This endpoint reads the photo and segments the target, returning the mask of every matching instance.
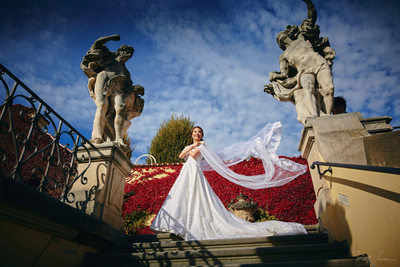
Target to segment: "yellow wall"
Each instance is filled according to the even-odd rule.
[[[400,175],[336,167],[332,167],[332,173],[326,173],[322,178],[316,167],[310,171],[317,200],[314,206],[320,225],[321,230],[327,230],[330,238],[337,241],[347,240],[352,256],[367,254],[373,266],[382,267],[400,266]],[[363,119],[360,114],[349,113],[323,117],[309,118],[303,130],[299,146],[302,156],[308,160],[309,166],[315,161],[324,162],[330,161],[335,163],[364,164],[379,166],[398,167],[400,156],[399,148],[400,140],[400,132],[389,132],[393,129],[389,123],[391,118],[383,117]],[[353,136],[353,129],[357,129],[361,135]],[[329,167],[321,166],[321,173]],[[357,122],[359,116],[360,123]]]
[[[391,174],[334,167],[332,174],[327,173],[322,180],[325,186],[331,190],[331,194],[333,205],[329,205],[327,209],[320,215],[322,222],[337,241],[346,239],[349,244],[352,256],[355,256],[366,253],[369,257],[371,262],[377,266],[400,266],[400,175]],[[343,195],[339,201],[339,194]],[[320,169],[325,169],[328,167],[323,167]]]

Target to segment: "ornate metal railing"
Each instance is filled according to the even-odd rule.
[[[38,190],[64,202],[70,203],[74,202],[74,194],[70,192],[73,185],[79,181],[83,184],[87,184],[88,180],[85,174],[90,165],[91,160],[88,148],[93,148],[102,156],[101,152],[80,133],[66,121],[37,95],[0,63],[0,81],[4,88],[0,93],[0,100],[4,99],[0,107],[0,172],[8,177],[27,184]],[[79,172],[77,166],[80,161],[88,161],[87,167]],[[77,157],[78,148],[85,151],[89,158]]]

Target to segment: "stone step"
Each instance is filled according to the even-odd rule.
[[[199,265],[244,264],[252,263],[285,262],[314,261],[316,260],[325,261],[337,259],[344,259],[348,258],[348,247],[346,243],[329,243],[307,244],[299,245],[284,245],[273,247],[251,247],[217,248],[193,250],[155,252],[149,253],[117,253],[97,255],[90,260],[88,259],[92,266],[109,266],[114,265],[123,266],[131,264],[133,265],[137,264],[149,266]]]
[[[132,243],[145,242],[168,241],[172,240],[175,241],[179,241],[184,239],[172,233],[156,233],[158,234],[150,235],[138,235],[130,237],[130,239]],[[319,232],[319,224],[314,224],[316,225],[303,225],[309,234],[314,234]]]
[[[175,250],[195,250],[215,248],[224,248],[231,247],[229,248],[240,247],[266,247],[286,245],[304,244],[327,243],[328,241],[328,236],[324,234],[309,234],[307,235],[298,235],[278,236],[247,238],[226,239],[220,240],[178,241],[174,241],[170,240],[166,241],[148,242],[136,242],[128,247],[123,248],[125,251],[138,252],[170,251]]]
[[[246,263],[242,264],[225,264],[222,266],[228,267],[264,267],[262,266],[270,267],[268,266],[275,267],[273,266],[280,267],[297,267],[301,266],[320,267],[341,267],[339,266],[348,267],[354,266],[357,267],[370,267],[370,262],[368,256],[362,254],[361,256],[342,259],[317,260],[293,261],[283,261],[271,262],[247,264]],[[197,265],[197,267],[214,266],[220,266],[222,265]]]
[[[85,266],[193,266],[253,266],[369,266],[368,256],[350,257],[347,242],[330,243],[326,234],[319,233],[317,225],[305,226],[309,234],[305,235],[294,235],[216,240],[186,241],[176,235],[168,233],[159,233],[155,235],[147,235],[135,236],[131,238],[132,244],[108,250],[101,254],[86,255]]]

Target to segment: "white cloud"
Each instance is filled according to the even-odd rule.
[[[243,3],[239,2],[230,9],[226,5],[229,21],[213,18],[202,20],[194,14],[187,14],[171,21],[169,16],[174,16],[173,10],[166,16],[159,15],[155,19],[142,22],[142,30],[153,39],[163,60],[160,72],[165,72],[171,84],[165,86],[165,91],[157,97],[157,104],[169,102],[172,106],[179,102],[180,111],[203,125],[212,145],[217,148],[249,137],[266,123],[278,120],[284,121],[284,131],[280,153],[295,155],[302,126],[296,122],[294,107],[289,103],[280,103],[261,91],[264,83],[268,83],[266,75],[269,71],[277,70],[279,51],[275,42],[275,34],[289,24],[301,22],[305,15],[300,12],[293,12],[299,5],[288,7],[280,3],[270,2],[271,11],[257,8],[241,11]],[[319,19],[323,36],[328,35],[338,55],[334,71],[337,92],[347,97],[351,111],[361,111],[366,116],[392,111],[389,105],[394,94],[398,95],[400,91],[396,87],[399,79],[392,74],[398,69],[391,62],[385,52],[394,40],[378,41],[389,34],[382,29],[385,25],[368,21],[369,17],[362,13],[359,18],[358,24],[354,24],[354,19],[332,12],[332,7],[328,7],[321,12],[325,17]],[[173,110],[170,106],[157,111],[161,113],[167,113]],[[385,74],[380,68],[389,68],[391,73]],[[358,12],[362,11],[356,6],[351,7]],[[147,107],[152,106],[152,100],[148,100]],[[139,131],[133,129],[133,138]],[[154,14],[149,13],[147,17],[154,18]],[[383,63],[382,56],[389,59]],[[383,87],[392,89],[383,92]],[[369,26],[368,31],[364,30],[365,25]],[[379,44],[375,48],[371,43]],[[166,92],[175,92],[168,96]],[[146,138],[151,140],[152,135]]]
[[[49,103],[63,116],[78,128],[90,131],[95,107],[86,89],[86,79],[79,67],[80,60],[96,37],[117,32],[121,34],[121,42],[111,42],[107,44],[113,51],[122,43],[132,44],[137,49],[133,58],[127,64],[135,83],[145,86],[145,107],[142,115],[133,120],[129,133],[135,143],[137,156],[146,152],[151,140],[162,121],[169,119],[172,113],[188,115],[197,123],[203,126],[209,146],[216,148],[246,139],[256,133],[267,122],[280,121],[284,124],[281,148],[277,152],[287,155],[295,155],[302,127],[297,120],[293,104],[280,102],[263,92],[263,85],[268,83],[267,73],[279,69],[278,58],[281,52],[275,40],[275,35],[289,24],[299,24],[306,16],[306,7],[302,1],[241,1],[233,0],[213,1],[208,3],[212,9],[204,10],[192,3],[178,1],[153,1],[115,2],[115,6],[124,6],[124,13],[106,12],[107,4],[84,9],[88,16],[72,16],[76,11],[73,6],[61,4],[66,9],[48,10],[43,6],[26,7],[20,12],[26,20],[13,13],[16,19],[1,20],[0,28],[6,37],[0,44],[1,53],[0,60]],[[322,36],[328,36],[337,55],[334,66],[334,80],[337,94],[346,97],[350,111],[360,111],[364,117],[383,115],[394,116],[393,125],[399,125],[400,67],[397,61],[400,56],[400,20],[396,1],[385,1],[376,5],[375,1],[330,1],[314,0]],[[100,20],[96,14],[103,14]]]
[[[263,85],[267,82],[264,58],[265,50],[256,43],[263,42],[262,27],[254,22],[258,14],[250,12],[239,21],[249,23],[240,25],[240,33],[234,34],[238,29],[222,21],[202,21],[191,15],[191,21],[181,18],[171,24],[167,17],[157,16],[155,20],[142,22],[143,31],[152,38],[157,45],[160,61],[160,71],[172,83],[166,83],[162,85],[155,81],[153,86],[157,88],[163,86],[162,92],[149,96],[146,106],[141,119],[136,121],[135,125],[130,132],[134,139],[144,141],[149,144],[162,120],[168,119],[172,111],[190,116],[192,120],[204,127],[207,142],[216,148],[247,139],[253,135],[267,123],[283,119],[289,114],[295,119],[294,107],[288,108],[287,104],[278,103],[270,96],[263,92]],[[285,147],[291,149],[283,152],[293,153],[293,145],[297,148],[297,144],[292,144],[295,139],[291,138]],[[246,39],[241,35],[251,27],[255,35]],[[146,118],[151,117],[156,125],[149,128]],[[144,146],[136,146],[137,153],[142,154]],[[146,17],[154,17],[151,13]],[[152,87],[145,90],[151,91]],[[271,110],[272,105],[275,109]]]

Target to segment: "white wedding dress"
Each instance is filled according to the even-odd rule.
[[[210,163],[214,158],[210,158],[209,151],[205,146],[201,145],[199,149],[202,153],[195,159],[189,156],[165,201],[151,225],[151,229],[158,232],[169,232],[180,236],[187,240],[224,239],[246,237],[253,237],[279,235],[306,234],[307,232],[301,224],[289,222],[273,221],[268,221],[252,223],[242,219],[229,212],[211,188],[202,171],[200,164],[204,156],[211,167],[216,165]],[[277,176],[272,174],[268,175],[270,183],[264,181],[258,188],[263,188],[281,185],[290,181],[305,171],[306,167],[282,158],[283,164],[278,157],[271,157],[270,154],[269,160],[276,165],[289,165],[285,168],[293,172],[293,166],[299,169],[295,175],[290,176],[290,180],[286,176],[282,178],[284,183],[276,184]],[[213,168],[219,173],[228,179],[232,180],[219,170],[221,168]],[[237,175],[226,168],[225,172],[230,176]],[[253,176],[243,176],[246,183]],[[240,177],[231,179],[239,184],[244,181],[238,181]]]

